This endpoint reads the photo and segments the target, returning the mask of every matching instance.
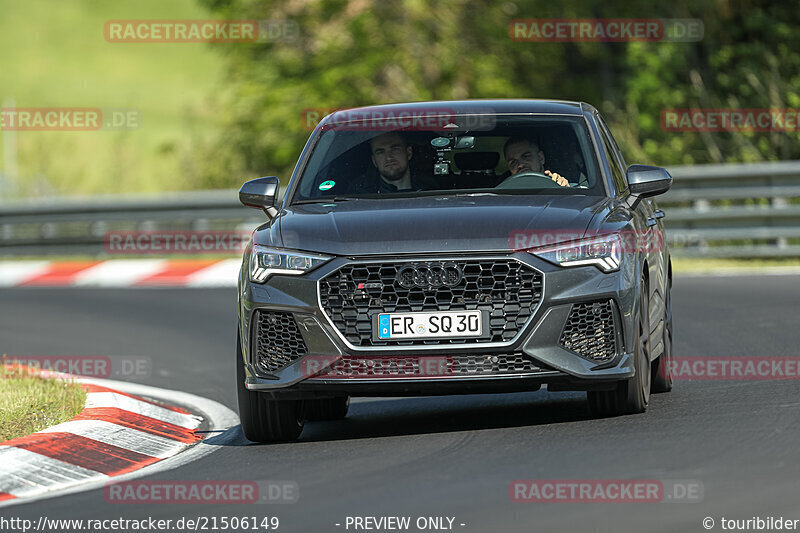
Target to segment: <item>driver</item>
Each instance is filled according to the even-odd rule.
[[[508,168],[512,175],[518,174],[524,172],[532,172],[543,173],[548,176],[555,182],[562,186],[570,186],[568,180],[560,175],[549,170],[544,170],[545,161],[544,154],[539,148],[538,144],[531,139],[520,137],[512,137],[505,143],[504,150],[504,155],[507,162]]]

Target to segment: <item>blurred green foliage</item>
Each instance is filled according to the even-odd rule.
[[[676,0],[669,2],[639,2],[631,0],[498,0],[170,0],[139,0],[51,2],[47,0],[0,0],[0,48],[0,97],[1,105],[124,108],[141,111],[142,127],[124,131],[62,132],[23,132],[1,136],[0,197],[51,194],[115,193],[236,187],[247,177],[276,174],[286,181],[309,134],[302,110],[342,108],[393,102],[474,98],[554,98],[586,101],[601,109],[630,161],[663,165],[717,162],[800,159],[800,136],[797,132],[751,133],[664,132],[660,123],[661,111],[670,108],[800,107],[800,9],[792,2],[756,0]],[[700,42],[560,43],[516,42],[509,37],[509,22],[519,18],[699,18],[705,25],[704,37]],[[103,36],[103,24],[110,19],[202,19],[213,18],[290,21],[298,31],[276,41],[222,44],[188,43],[108,43]]]
[[[800,11],[793,2],[710,0],[681,0],[654,3],[623,0],[501,1],[345,0],[198,0],[217,16],[234,19],[289,20],[299,24],[298,38],[275,42],[213,45],[226,56],[228,86],[216,101],[223,116],[223,135],[201,151],[197,187],[236,187],[244,177],[275,174],[286,180],[309,133],[300,114],[306,108],[337,108],[393,102],[474,98],[549,98],[583,100],[597,106],[604,114],[630,161],[662,165],[800,158],[799,133],[673,133],[661,129],[660,111],[671,108],[800,107],[800,50],[796,44],[800,26]],[[515,18],[698,18],[704,22],[705,36],[700,42],[570,43],[516,42],[509,37],[508,25]]]
[[[216,142],[220,131],[218,112],[210,99],[224,79],[224,59],[204,43],[109,43],[104,37],[104,22],[114,19],[209,19],[209,11],[195,0],[134,0],[53,2],[49,0],[0,0],[0,104],[4,107],[80,107],[135,110],[141,113],[141,123],[131,130],[0,132],[0,197],[147,192],[193,188],[200,181],[194,155],[205,143]]]

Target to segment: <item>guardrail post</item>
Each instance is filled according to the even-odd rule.
[[[784,209],[788,207],[789,203],[787,198],[781,197],[771,197],[770,202],[771,206],[776,209]],[[784,249],[788,247],[788,239],[785,237],[778,237],[775,239],[775,243],[778,249]]]
[[[192,223],[192,230],[197,231],[205,231],[209,230],[211,226],[209,219],[205,218],[196,218]]]
[[[105,237],[105,235],[108,231],[109,226],[107,222],[103,220],[99,220],[91,224],[90,229],[92,236],[97,237]]]
[[[143,220],[139,222],[138,227],[139,231],[145,232],[150,231],[155,231],[156,229],[156,225],[154,221],[152,220]]]

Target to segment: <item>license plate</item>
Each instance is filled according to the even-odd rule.
[[[425,313],[402,313],[382,314],[378,315],[378,339],[408,339],[480,337],[482,333],[482,311],[456,311]]]

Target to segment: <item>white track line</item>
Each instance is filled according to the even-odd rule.
[[[208,439],[211,443],[201,441],[188,447],[182,452],[132,472],[111,478],[95,472],[95,479],[88,479],[70,487],[27,497],[11,499],[0,502],[0,508],[10,506],[30,503],[50,498],[96,489],[100,489],[110,481],[117,482],[135,479],[171,470],[188,464],[221,449],[224,445],[238,445],[248,443],[236,426],[240,423],[237,414],[225,406],[212,400],[185,392],[175,391],[137,384],[99,379],[83,379],[79,381],[119,390],[127,393],[161,400],[171,404],[184,406],[203,414],[208,424]]]
[[[40,431],[44,433],[64,432],[92,439],[103,443],[120,447],[142,454],[162,459],[173,455],[188,444],[171,439],[133,429],[106,421],[100,420],[78,420],[65,422]]]

